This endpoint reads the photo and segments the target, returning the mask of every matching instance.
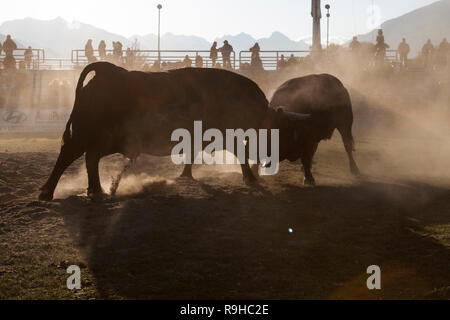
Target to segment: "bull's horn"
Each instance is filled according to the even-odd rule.
[[[285,114],[289,116],[298,120],[300,120],[309,119],[311,116],[311,114],[305,114],[301,113],[289,112],[284,111],[284,115]]]

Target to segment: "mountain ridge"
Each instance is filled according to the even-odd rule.
[[[386,42],[392,49],[396,49],[402,38],[406,38],[411,48],[411,55],[414,56],[418,54],[427,40],[431,39],[434,45],[439,45],[443,38],[450,38],[450,7],[450,0],[442,0],[414,10],[396,18],[385,21],[380,27],[384,32]],[[365,41],[374,42],[376,38],[377,28],[370,32],[359,36],[358,37],[360,41]]]
[[[87,39],[93,38],[95,48],[101,40],[106,40],[108,49],[112,47],[112,41],[121,41],[124,48],[131,47],[138,41],[140,49],[157,50],[157,35],[151,33],[143,35],[134,35],[128,38],[91,25],[75,21],[69,22],[60,17],[49,20],[41,20],[28,17],[26,18],[7,21],[0,25],[0,34],[11,34],[16,41],[24,46],[30,45],[36,48],[42,48],[46,50],[47,57],[56,57],[60,58],[69,57],[72,49],[83,49]],[[441,0],[384,22],[381,27],[384,31],[386,41],[392,49],[396,49],[402,38],[406,38],[411,47],[411,55],[416,55],[429,37],[437,46],[444,37],[450,38],[450,0]],[[215,39],[220,47],[224,40],[228,40],[236,52],[249,50],[257,41],[260,45],[261,50],[308,50],[310,46],[308,38],[293,40],[278,31],[274,31],[270,36],[257,39],[249,34],[242,32],[235,35],[226,34]],[[181,35],[168,32],[161,36],[161,50],[209,50],[212,43],[204,38],[193,35]],[[375,42],[377,29],[357,37],[362,41]],[[335,38],[335,42],[346,43],[341,39]]]
[[[112,48],[112,41],[121,41],[125,48],[133,45],[136,39],[139,43],[139,49],[157,50],[157,36],[151,33],[144,35],[134,35],[128,38],[91,25],[75,21],[69,22],[60,17],[48,20],[41,20],[28,17],[21,19],[6,21],[0,25],[0,34],[11,34],[13,38],[26,45],[45,49],[48,57],[69,57],[72,49],[83,49],[86,41],[90,38],[94,40],[94,48],[100,40],[106,40],[108,48]],[[257,39],[250,35],[243,32],[236,35],[224,35],[215,39],[220,47],[224,40],[228,40],[236,51],[248,50],[256,42],[260,42],[261,50],[305,50],[310,47],[302,40],[296,41],[292,40],[280,32],[274,31],[269,37]],[[181,35],[168,32],[161,36],[161,50],[209,50],[213,42],[194,35]]]

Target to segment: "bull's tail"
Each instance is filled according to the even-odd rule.
[[[342,99],[344,103],[340,110],[342,110],[337,124],[337,128],[341,135],[347,152],[355,151],[355,141],[353,136],[352,129],[354,121],[353,108],[349,92],[344,88]]]
[[[76,112],[77,108],[77,104],[79,101],[80,92],[84,85],[84,82],[87,76],[90,72],[95,71],[96,73],[104,71],[109,68],[110,69],[112,68],[110,67],[119,68],[112,64],[105,62],[98,62],[87,65],[81,73],[77,85],[75,95],[75,101],[74,106],[66,127],[65,131],[63,135],[62,143],[63,145],[71,141],[72,137],[71,126],[74,112]]]
[[[352,152],[356,151],[355,144],[355,142],[352,131],[352,126],[347,124],[342,126],[338,127],[338,131],[340,132],[345,148],[347,152]]]

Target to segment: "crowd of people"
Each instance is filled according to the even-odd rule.
[[[435,47],[432,43],[430,39],[425,43],[418,58],[420,62],[419,66],[427,68],[428,67],[447,65],[450,53],[450,48],[446,38],[444,38],[439,46]],[[377,36],[376,43],[373,47],[367,50],[367,45],[365,54],[369,54],[373,53],[374,60],[377,65],[382,64],[386,62],[386,55],[387,51],[390,47],[385,41],[382,29],[380,29]],[[398,55],[399,68],[403,70],[408,68],[409,56],[411,50],[410,46],[407,42],[406,38],[403,38],[394,52]],[[358,41],[357,37],[354,37],[352,41],[349,45],[349,48],[357,59],[363,52],[363,44]]]
[[[10,35],[7,35],[6,39],[2,44],[0,41],[0,56],[4,51],[5,57],[2,62],[4,69],[9,70],[17,70],[17,63],[16,59],[14,55],[14,51],[18,49],[17,45]],[[32,47],[30,46],[24,50],[23,60],[19,61],[18,65],[19,69],[32,69],[33,51]]]
[[[108,49],[105,40],[100,41],[96,51],[92,39],[88,39],[84,48],[84,54],[88,63],[99,61],[108,61],[128,68],[141,69],[147,71],[162,71],[176,68],[189,67],[209,67],[229,69],[237,68],[234,59],[232,63],[233,47],[226,39],[220,48],[215,40],[209,51],[209,57],[196,53],[195,56],[186,55],[177,62],[175,58],[167,57],[161,61],[155,59],[150,64],[147,56],[139,56],[139,51],[135,48],[125,48],[120,41],[112,41],[112,49]],[[347,49],[341,46],[332,45],[324,51],[327,57],[341,52],[350,52],[353,56],[355,63],[363,65],[370,63],[377,67],[395,62],[400,70],[408,69],[410,61],[409,57],[411,50],[410,46],[405,38],[390,52],[395,53],[395,60],[392,56],[388,60],[387,52],[390,46],[386,43],[383,30],[379,29],[375,43],[360,42],[356,36],[349,44]],[[5,54],[1,64],[5,70],[26,69],[33,69],[33,50],[30,46],[26,49],[19,49],[9,34],[5,41],[0,44],[0,55],[3,51]],[[433,67],[439,65],[444,65],[448,63],[450,48],[446,38],[436,47],[430,40],[425,43],[418,58],[423,67]],[[264,63],[261,57],[261,48],[258,42],[249,48],[250,60],[240,61],[239,68],[243,71],[248,71],[254,73],[264,71]],[[313,53],[303,57],[292,54],[288,57],[282,54],[276,58],[276,69],[280,71],[292,68],[297,68],[302,64],[312,61]],[[23,58],[17,63],[14,50],[23,50]]]
[[[410,59],[411,47],[405,37],[393,49],[386,43],[383,31],[379,29],[375,43],[359,41],[356,36],[347,46],[331,45],[320,53],[316,52],[305,53],[301,56],[290,53],[286,56],[280,51],[275,58],[264,52],[259,43],[255,43],[245,54],[243,59],[237,63],[233,47],[226,39],[219,48],[218,42],[214,42],[208,52],[193,51],[192,55],[175,56],[165,55],[160,62],[154,55],[151,64],[148,56],[141,56],[138,50],[129,47],[125,49],[120,41],[112,41],[112,48],[108,49],[105,40],[100,41],[95,51],[92,38],[87,41],[78,67],[82,68],[86,62],[91,63],[97,61],[108,61],[129,69],[148,71],[164,71],[186,67],[235,69],[242,74],[255,80],[261,87],[270,86],[274,79],[281,79],[314,73],[322,73],[326,72],[343,76],[347,75],[351,79],[369,75],[377,77],[384,81],[392,75],[400,76],[404,75],[409,76],[409,72],[400,72],[421,69],[436,77],[437,88],[449,82],[445,77],[446,68],[440,68],[448,65],[450,50],[448,41],[444,38],[437,47],[429,39],[423,46],[421,51],[417,57]],[[33,50],[30,46],[26,49],[20,49],[9,34],[4,42],[0,44],[0,69],[0,97],[16,96],[5,92],[22,92],[23,88],[33,83],[27,72],[3,72],[8,70],[25,69],[33,69]],[[55,92],[57,87],[53,81],[48,92]],[[268,71],[264,69],[270,64],[271,68],[278,71]],[[17,55],[17,50],[21,50],[21,54]],[[4,105],[4,101],[0,101],[0,105]]]
[[[125,52],[125,56],[124,58],[123,45],[120,41],[112,41],[112,50],[107,50],[107,46],[105,40],[100,40],[97,51],[98,55],[96,57],[93,45],[93,39],[88,39],[85,45],[84,52],[85,50],[85,56],[89,64],[98,61],[108,61],[117,64],[122,64],[126,66],[133,66],[136,54],[136,50],[132,50],[131,48],[127,48]]]

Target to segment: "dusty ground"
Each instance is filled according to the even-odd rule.
[[[246,187],[238,170],[233,167],[198,167],[193,170],[196,181],[176,179],[181,169],[174,166],[169,159],[143,156],[122,183],[116,198],[102,202],[93,202],[85,197],[87,180],[82,159],[72,166],[63,177],[56,193],[57,200],[48,203],[37,201],[39,187],[44,183],[57,157],[59,142],[57,138],[0,137],[0,299],[59,298],[80,299],[102,298],[201,299],[335,299],[450,298],[450,176],[448,172],[448,145],[438,139],[431,145],[427,139],[406,139],[360,134],[356,159],[365,175],[359,181],[350,176],[342,145],[338,138],[321,144],[313,171],[319,186],[315,188],[303,187],[299,164],[282,163],[280,175],[262,178],[260,187]],[[103,187],[108,190],[111,178],[125,163],[120,156],[112,156],[102,161]],[[82,268],[83,290],[72,292],[66,288],[66,267],[74,263]],[[382,291],[371,292],[366,289],[367,267],[376,264],[382,268]]]

